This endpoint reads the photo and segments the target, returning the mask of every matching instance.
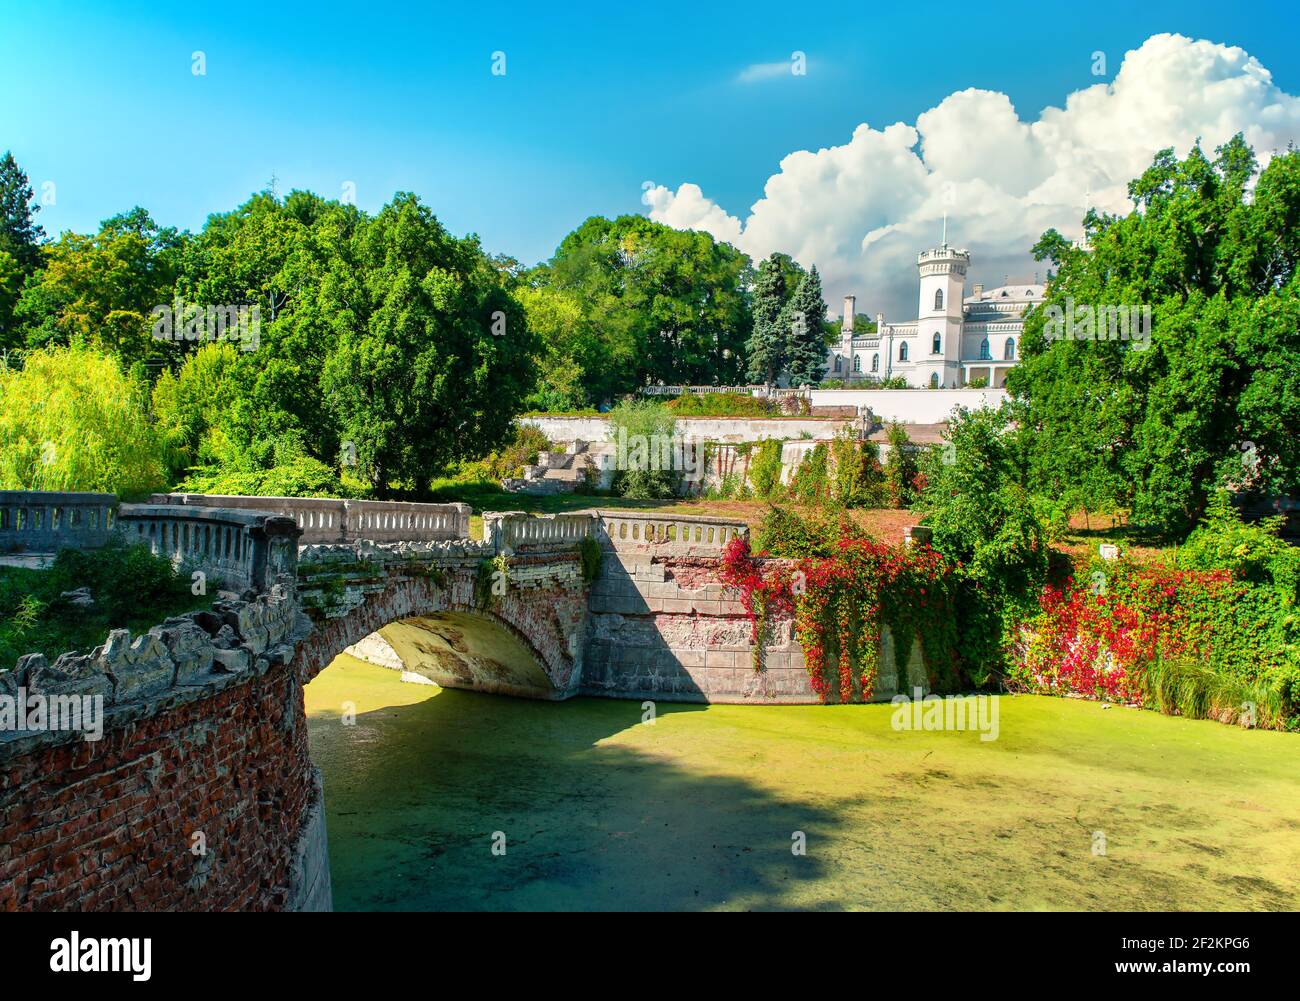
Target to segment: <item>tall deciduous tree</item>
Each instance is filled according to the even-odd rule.
[[[593,216],[565,238],[552,259],[529,276],[532,287],[553,289],[579,305],[583,320],[566,339],[562,353],[583,367],[580,379],[590,402],[600,402],[648,383],[731,384],[743,370],[742,356],[750,324],[748,290],[753,275],[748,256],[704,233],[678,230],[632,214],[613,220]]]
[[[1123,217],[1087,215],[1084,246],[1074,247],[1050,231],[1034,250],[1058,268],[1043,305],[1027,316],[1021,365],[1010,371],[1007,387],[1026,403],[1024,418],[1032,431],[1034,480],[1039,489],[1078,504],[1131,506],[1134,520],[1175,532],[1194,524],[1216,484],[1272,494],[1300,490],[1300,320],[1300,151],[1292,149],[1272,160],[1249,195],[1258,164],[1240,134],[1208,157],[1197,146],[1181,161],[1166,149],[1128,189],[1137,209]],[[1052,337],[1048,323],[1069,308],[1099,311],[1114,306],[1149,306],[1152,318],[1149,341]]]
[[[453,460],[480,456],[502,442],[533,383],[536,347],[522,308],[506,292],[476,238],[454,239],[413,194],[400,194],[375,217],[356,227],[347,260],[336,260],[320,291],[319,312],[335,331],[335,342],[320,377],[326,403],[343,441],[355,447],[357,464],[379,497],[423,488],[433,475]]]
[[[128,368],[136,362],[170,357],[168,346],[150,338],[150,311],[172,300],[183,240],[174,229],[159,227],[144,209],[137,208],[104,221],[93,237],[69,232],[45,249],[45,267],[38,280],[28,281],[14,312],[26,346],[66,345],[78,340],[113,354]]]

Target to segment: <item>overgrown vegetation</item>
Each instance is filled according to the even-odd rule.
[[[582,578],[585,584],[589,586],[599,578],[602,567],[602,552],[599,543],[589,536],[579,541],[575,546],[575,550],[579,556]]]
[[[841,519],[832,532],[829,517],[809,522],[786,510],[774,509],[758,534],[759,558],[753,556],[747,539],[730,542],[724,556],[723,579],[738,591],[753,624],[754,668],[759,669],[772,613],[791,612],[813,689],[826,702],[832,695],[840,702],[867,700],[874,695],[881,668],[879,660],[883,626],[888,626],[894,639],[895,663],[905,671],[915,642],[920,643],[931,686],[940,691],[956,691],[962,682],[955,606],[959,598],[954,565],[928,546],[908,549],[883,545],[856,531],[850,521]],[[763,556],[778,556],[795,563],[764,564]],[[908,680],[904,675],[896,686],[905,690]]]
[[[0,567],[0,669],[11,669],[20,655],[41,652],[52,660],[63,652],[87,652],[104,642],[110,629],[127,628],[136,633],[146,631],[169,616],[209,605],[215,592],[210,585],[205,595],[194,595],[189,573],[178,572],[169,559],[151,554],[146,545],[127,545],[116,538],[102,549],[92,551],[62,550],[48,570]],[[94,604],[85,608],[59,596],[87,587]]]
[[[1010,676],[1011,683],[1026,689],[1071,692],[1124,701],[1151,700],[1186,714],[1219,718],[1241,713],[1245,702],[1255,705],[1257,725],[1300,728],[1300,621],[1296,606],[1300,551],[1277,538],[1277,521],[1247,526],[1225,496],[1218,496],[1173,565],[1094,560],[1078,567],[1073,579],[1044,591],[1037,614],[1027,620]]]
[[[673,447],[680,447],[676,434],[676,424],[672,411],[662,404],[645,401],[622,403],[608,414],[610,438],[617,450],[617,468],[612,485],[615,492],[630,499],[660,499],[675,496],[682,477],[682,470],[673,460]]]
[[[1048,230],[1033,250],[1056,269],[1043,304],[1027,314],[1020,363],[1008,372],[1007,387],[1023,404],[1022,424],[1033,431],[1028,454],[1037,490],[1066,500],[1069,510],[1131,510],[1134,522],[1181,535],[1195,524],[1218,486],[1274,495],[1300,491],[1300,322],[1300,150],[1292,148],[1273,156],[1263,172],[1240,134],[1208,156],[1196,145],[1181,161],[1167,148],[1128,189],[1136,210],[1121,217],[1088,211],[1080,243]],[[1150,308],[1150,330],[1143,336],[1109,337],[1109,318],[1067,336],[1059,319],[1071,310],[1092,311],[1121,306]]]

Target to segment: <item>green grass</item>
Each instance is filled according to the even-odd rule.
[[[1295,909],[1300,906],[1300,778],[1294,766],[1300,738],[1088,702],[1036,696],[1002,697],[998,739],[982,743],[976,733],[895,731],[890,706],[782,707],[658,705],[657,723],[644,726],[640,702],[586,699],[547,703],[401,684],[394,673],[343,657],[305,689],[313,757],[324,773],[335,904],[339,909],[659,909]],[[357,705],[356,726],[340,726],[340,706]],[[489,851],[496,830],[507,835],[506,856]],[[796,830],[807,836],[807,855],[790,852]],[[1105,855],[1093,854],[1095,831],[1105,837]]]
[[[1225,723],[1238,723],[1247,704],[1254,705],[1255,725],[1271,729],[1283,729],[1290,721],[1292,729],[1296,729],[1296,720],[1289,720],[1280,692],[1264,685],[1251,683],[1226,673],[1216,671],[1194,661],[1174,658],[1153,663],[1142,672],[1141,682],[1149,703],[1164,713],[1181,715],[1190,719],[1216,719]]]

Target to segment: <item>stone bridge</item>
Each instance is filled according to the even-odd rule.
[[[0,551],[12,559],[39,559],[60,545],[101,546],[113,531],[147,544],[188,571],[206,574],[217,593],[211,609],[166,620],[138,637],[117,629],[94,651],[25,656],[0,676],[0,699],[102,699],[102,739],[89,742],[79,730],[0,728],[0,909],[328,909],[330,897],[321,782],[309,759],[302,687],[343,651],[444,685],[549,700],[580,694],[702,702],[816,703],[789,620],[773,622],[760,671],[753,668],[750,625],[739,602],[717,580],[722,548],[747,528],[728,520],[597,510],[550,516],[487,512],[482,541],[470,539],[468,506],[182,495],[157,495],[146,504],[118,505],[111,496],[0,492]],[[878,699],[926,681],[918,653],[900,673],[885,638]]]

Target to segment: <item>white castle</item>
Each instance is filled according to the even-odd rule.
[[[918,261],[920,283],[918,319],[889,324],[881,313],[876,314],[876,332],[854,331],[855,296],[845,296],[841,340],[829,350],[826,378],[850,381],[876,382],[902,375],[911,387],[960,387],[982,378],[989,387],[1003,387],[1007,371],[1017,363],[1024,314],[1028,307],[1042,301],[1045,286],[1036,282],[1008,285],[986,290],[982,284],[974,284],[971,297],[964,296],[965,279],[970,262],[969,251],[950,248],[945,239],[939,247],[920,252]]]

